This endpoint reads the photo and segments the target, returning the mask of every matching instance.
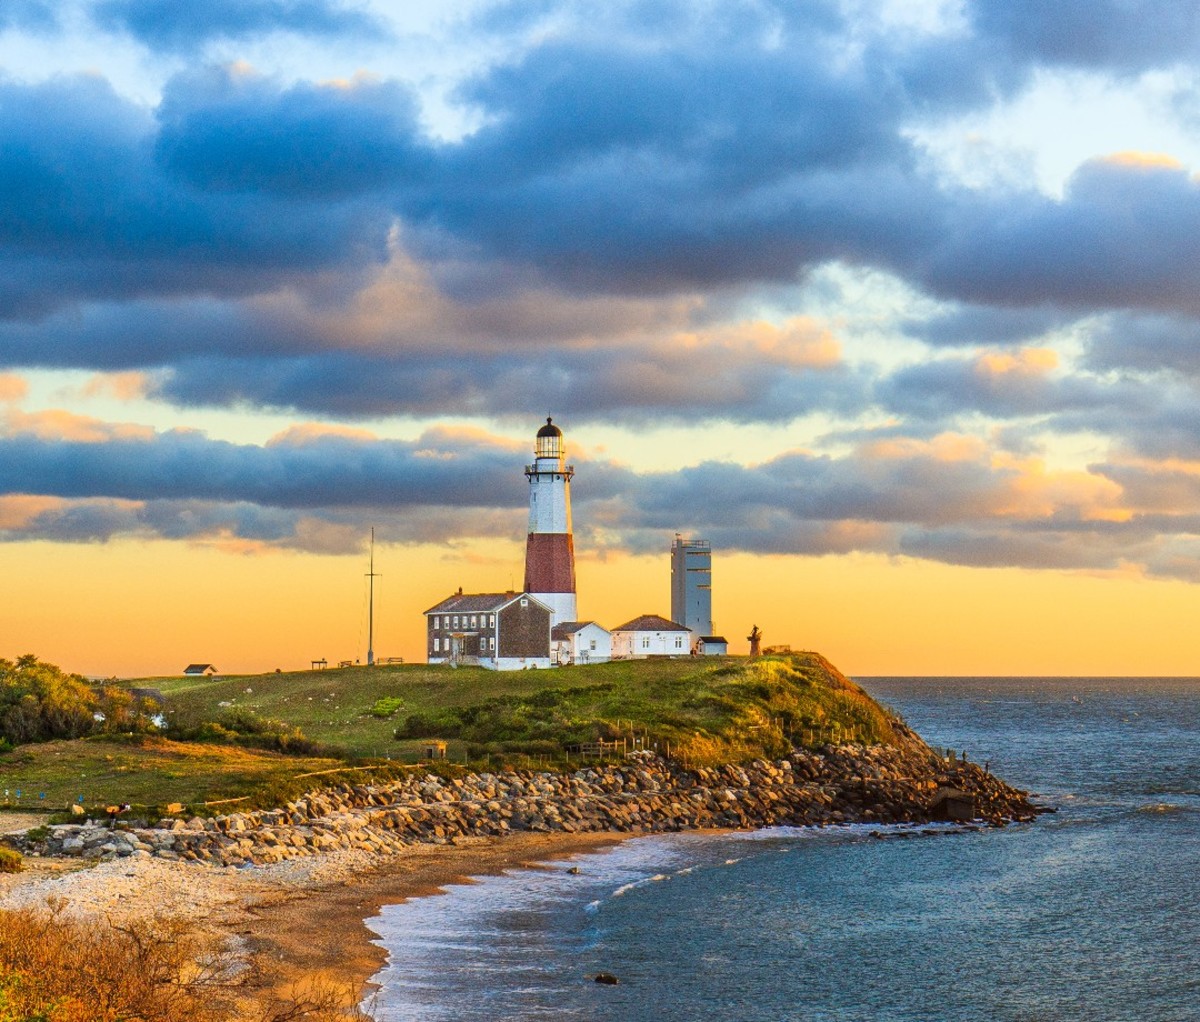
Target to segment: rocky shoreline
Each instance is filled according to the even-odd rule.
[[[429,772],[378,785],[342,784],[314,792],[281,808],[186,820],[165,820],[149,827],[101,823],[65,824],[30,833],[16,841],[26,854],[104,860],[137,856],[232,867],[270,864],[345,849],[385,855],[416,845],[439,845],[522,832],[626,835],[716,828],[728,829],[861,823],[923,823],[946,817],[993,826],[1033,819],[1041,810],[1027,796],[975,764],[938,757],[923,747],[838,745],[797,751],[782,760],[692,769],[651,756],[566,773],[515,771],[444,776]]]

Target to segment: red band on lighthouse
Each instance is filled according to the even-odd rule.
[[[524,591],[531,593],[574,593],[576,589],[573,548],[573,536],[569,534],[546,534],[530,533],[527,538],[526,564]]]

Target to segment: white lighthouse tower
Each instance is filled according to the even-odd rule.
[[[529,524],[526,557],[524,590],[551,608],[553,625],[577,620],[576,591],[570,494],[570,482],[574,472],[573,467],[566,465],[562,432],[549,417],[537,433],[534,464],[524,469],[530,485]]]

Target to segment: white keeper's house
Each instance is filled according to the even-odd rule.
[[[592,621],[578,622],[564,622],[553,627],[551,634],[552,647],[551,652],[552,660],[555,665],[584,664],[606,662],[612,658],[612,634],[606,629]]]
[[[625,659],[664,656],[680,657],[690,655],[692,647],[690,630],[686,626],[657,615],[647,614],[636,618],[612,630],[612,659]]]
[[[513,670],[550,667],[551,608],[528,593],[464,594],[461,589],[425,612],[427,624],[427,659],[430,664],[476,665],[495,670]]]

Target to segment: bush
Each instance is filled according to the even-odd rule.
[[[16,873],[21,871],[22,867],[22,857],[20,853],[11,849],[0,848],[0,873]]]
[[[231,1022],[248,1018],[233,1002],[232,964],[183,921],[141,920],[122,925],[104,921],[63,918],[60,901],[52,910],[0,910],[0,1022],[203,1022]],[[346,993],[318,982],[300,996],[269,1000],[254,1017],[265,1022],[327,1022],[369,1019],[367,1014],[354,1008],[342,1009]]]
[[[404,701],[397,697],[389,697],[380,697],[368,712],[373,716],[378,718],[385,719],[394,715],[404,705]]]
[[[343,750],[324,745],[309,738],[298,728],[279,721],[257,716],[250,711],[238,710],[222,715],[217,721],[207,721],[191,726],[174,725],[165,735],[174,740],[219,743],[284,753],[289,755],[331,758],[343,758]]]
[[[54,665],[40,661],[31,653],[11,661],[0,658],[0,752],[19,744],[57,739],[74,739],[97,732],[145,731],[154,728],[151,719],[157,708],[151,700],[137,699],[129,692],[111,685],[92,686],[80,675],[66,673]]]

